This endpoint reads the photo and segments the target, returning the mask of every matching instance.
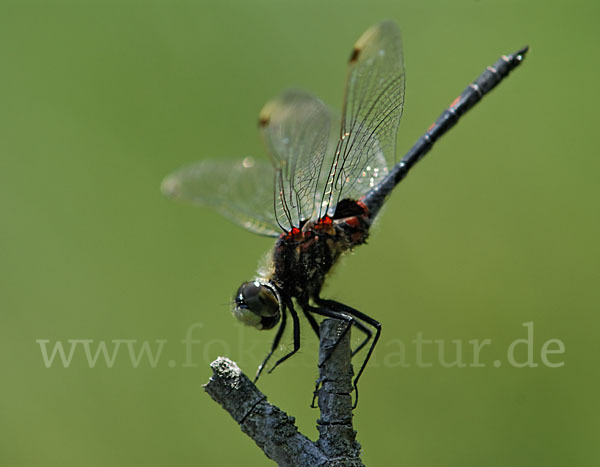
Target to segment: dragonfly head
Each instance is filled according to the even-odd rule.
[[[261,279],[257,279],[253,281],[243,283],[239,288],[234,299],[234,306],[233,313],[237,319],[247,325],[255,327],[261,330],[265,330],[273,328],[279,321],[281,316],[279,295],[274,285],[267,281]]]

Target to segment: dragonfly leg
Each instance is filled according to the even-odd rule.
[[[352,357],[358,353],[369,341],[373,335],[372,331],[360,321],[354,318],[353,324],[366,335],[365,339],[352,351]]]
[[[355,320],[350,316],[346,314],[337,312],[324,307],[314,307],[306,304],[303,308],[306,312],[318,314],[322,316],[339,320],[345,322],[345,325],[334,344],[329,350],[324,358],[320,360],[318,366],[322,367],[327,360],[328,360],[339,344],[342,339],[347,333]]]
[[[299,350],[300,346],[300,324],[298,316],[296,312],[291,303],[287,303],[287,307],[289,310],[292,317],[293,325],[293,350],[278,360],[268,372],[268,373],[272,373],[276,367],[282,363],[293,355]]]
[[[276,334],[269,352],[263,361],[258,368],[254,379],[254,383],[256,383],[260,376],[264,368],[271,357],[278,347],[284,332],[286,325],[287,314],[285,308],[282,311],[281,323]]]
[[[355,393],[355,402],[352,408],[356,407],[358,400],[358,394],[357,383],[364,370],[381,335],[381,325],[378,321],[363,313],[348,306],[332,300],[317,299],[317,303],[337,312],[352,316],[356,321],[361,320],[374,327],[376,331],[374,338],[370,346],[366,356],[353,382]],[[357,352],[366,343],[366,339],[357,349]]]
[[[303,305],[302,310],[303,312],[310,324],[317,337],[317,338],[321,339],[320,338],[319,324],[318,323],[310,312]]]

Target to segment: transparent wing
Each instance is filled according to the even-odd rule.
[[[405,80],[401,36],[397,25],[389,20],[370,27],[356,42],[349,61],[342,115],[341,129],[335,149],[330,156],[326,169],[327,175],[322,196],[324,208],[318,215],[333,214],[336,203],[345,198],[357,199],[378,183],[387,173],[387,168],[394,164],[397,131],[403,108]]]
[[[211,207],[230,220],[239,225],[258,234],[275,237],[281,234],[275,218],[273,206],[273,167],[267,162],[247,157],[242,160],[205,160],[184,167],[164,178],[161,187],[162,192],[170,198]]]
[[[331,113],[328,107],[320,100],[308,92],[300,90],[288,90],[266,104],[260,112],[259,121],[260,130],[268,152],[272,159],[275,170],[275,207],[276,217],[279,224],[291,227],[299,227],[303,221],[316,216],[321,194],[317,189],[319,182],[323,177],[321,172],[330,139]]]

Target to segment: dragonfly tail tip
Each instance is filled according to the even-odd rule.
[[[513,55],[517,56],[520,56],[522,60],[523,59],[525,55],[528,51],[529,50],[529,46],[525,46],[519,50]]]

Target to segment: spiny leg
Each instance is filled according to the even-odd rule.
[[[357,348],[352,351],[352,357],[362,349],[368,342],[372,337],[372,331],[367,327],[363,323],[356,319],[352,319],[350,323],[356,327],[366,335],[365,339],[359,344]],[[314,313],[324,315],[323,310],[319,308],[310,307],[308,304],[303,304],[302,308],[306,316],[314,319],[310,313]],[[346,328],[326,358],[318,365],[321,366],[327,360],[335,348],[337,348],[337,345],[341,339],[347,331]],[[324,316],[333,317],[337,319],[346,320],[345,318],[337,316],[326,315]],[[325,309],[325,312],[332,311]]]
[[[268,361],[271,357],[278,347],[284,332],[286,324],[287,315],[285,305],[282,310],[281,324],[280,325],[273,341],[270,351],[265,358],[258,368],[256,375],[254,379],[254,383],[256,383]]]
[[[353,383],[355,391],[355,401],[353,408],[357,407],[358,397],[358,393],[357,384],[380,337],[381,333],[381,325],[378,321],[363,313],[348,306],[332,300],[317,299],[316,302],[338,312],[347,314],[357,319],[364,321],[374,327],[376,330],[375,336],[364,360],[355,378]]]
[[[272,373],[277,366],[289,358],[293,355],[299,350],[300,346],[300,324],[298,316],[291,302],[286,304],[292,316],[293,324],[293,350],[278,360],[268,372],[268,373]]]
[[[352,357],[358,353],[368,342],[372,337],[373,332],[360,321],[356,319],[354,319],[352,324],[358,328],[360,330],[366,335],[365,339],[357,346],[357,348],[352,351]]]
[[[346,324],[340,335],[323,360],[319,362],[318,366],[322,367],[324,363],[328,360],[339,344],[339,343],[349,330],[354,320],[351,316],[341,313],[322,307],[315,307],[305,304],[302,309],[306,312],[318,314],[326,317],[335,319],[346,322]]]

